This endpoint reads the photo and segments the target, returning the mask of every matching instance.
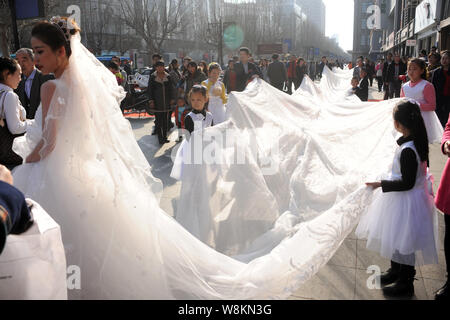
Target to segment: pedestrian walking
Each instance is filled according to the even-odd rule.
[[[269,64],[268,71],[268,76],[270,80],[270,84],[276,88],[282,92],[285,84],[288,80],[287,72],[285,66],[282,62],[279,61],[279,55],[277,54],[273,54],[272,57],[272,62],[273,63]]]

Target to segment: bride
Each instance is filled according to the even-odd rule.
[[[40,22],[33,28],[31,42],[39,69],[46,73],[54,73],[56,79],[42,86],[42,104],[38,110],[34,126],[24,137],[15,141],[14,150],[27,160],[13,172],[15,185],[29,197],[36,201],[60,224],[68,265],[80,266],[81,273],[81,289],[69,291],[69,298],[78,299],[251,299],[286,298],[302,283],[309,279],[328,261],[357,222],[358,216],[371,194],[365,187],[353,187],[353,192],[337,205],[315,219],[291,228],[288,237],[268,253],[245,263],[218,252],[199,241],[159,208],[159,197],[162,191],[162,183],[152,176],[150,167],[135,140],[130,124],[122,115],[119,104],[124,95],[115,78],[80,42],[79,29],[72,20],[56,17],[50,22]]]

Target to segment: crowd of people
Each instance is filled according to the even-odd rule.
[[[437,52],[434,46],[431,52],[427,55],[426,51],[422,50],[418,58],[402,57],[397,53],[388,53],[385,59],[379,59],[375,64],[368,59],[361,56],[357,58],[355,66],[353,69],[352,90],[362,101],[367,101],[368,97],[368,87],[373,85],[373,79],[377,80],[378,88],[378,92],[384,91],[384,100],[408,96],[405,92],[405,88],[413,87],[420,82],[424,96],[420,99],[424,99],[428,102],[422,101],[424,105],[431,105],[431,110],[435,111],[443,127],[446,124],[450,110],[449,93],[446,84],[447,74],[449,66],[449,51]],[[418,77],[411,79],[410,69],[418,69]]]
[[[171,119],[173,113],[177,114],[175,121],[178,129],[184,129],[184,117],[187,113],[181,110],[190,109],[189,93],[194,85],[203,85],[207,87],[209,96],[206,108],[213,114],[215,125],[226,120],[226,111],[227,95],[233,91],[239,92],[244,91],[248,83],[256,77],[260,78],[282,91],[291,94],[300,87],[306,74],[314,79],[321,78],[324,67],[339,67],[343,69],[343,65],[337,60],[330,63],[324,56],[320,63],[308,62],[304,59],[293,54],[289,56],[289,61],[280,61],[280,54],[273,54],[271,63],[268,59],[263,58],[256,62],[249,48],[243,47],[239,50],[239,55],[230,59],[224,68],[216,62],[208,64],[203,60],[198,62],[187,56],[183,58],[181,66],[176,58],[166,65],[160,54],[153,54],[149,80],[146,91],[149,102],[148,112],[155,115],[155,126],[152,134],[157,135],[160,144],[168,143],[167,134],[175,126]],[[120,68],[120,58],[115,57],[116,61],[111,61],[107,65],[111,72],[115,74],[119,84],[125,87],[124,80],[127,74],[125,69]],[[183,139],[180,133],[178,142]],[[179,103],[181,109],[177,108]]]

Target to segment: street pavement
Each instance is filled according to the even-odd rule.
[[[357,239],[353,230],[329,262],[312,278],[300,287],[289,299],[296,300],[386,300],[380,289],[369,289],[367,282],[373,272],[368,273],[368,266],[379,266],[382,272],[388,269],[390,265],[389,260],[382,258],[376,253],[366,249],[366,241]],[[171,142],[160,147],[156,136],[151,136],[153,125],[153,119],[131,119],[130,121],[137,141],[152,167],[152,174],[163,181],[164,191],[160,203],[162,209],[168,214],[172,216],[176,214],[178,199],[181,185],[179,181],[170,178],[172,163],[171,157],[177,145],[175,141],[178,137],[176,131],[172,130],[169,137]],[[414,300],[426,300],[433,299],[435,291],[443,285],[446,279],[445,262],[443,247],[444,231],[444,221],[442,213],[439,213],[439,264],[417,268],[416,281],[414,281],[415,293]],[[442,172],[447,158],[442,155],[439,145],[431,145],[430,150],[430,169],[435,179],[434,188],[435,192],[439,184]],[[375,81],[369,92],[369,99],[381,100],[384,94],[379,92]]]

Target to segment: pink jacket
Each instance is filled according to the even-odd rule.
[[[436,207],[440,210],[446,214],[450,215],[450,158],[447,162],[442,175],[439,188],[438,189],[435,201],[436,203]],[[450,141],[450,117],[449,117],[442,140],[442,152],[444,149],[444,145],[446,141]]]
[[[423,97],[425,102],[420,102],[420,107],[421,111],[435,111],[436,107],[436,98],[435,89],[432,83],[426,81],[427,82],[423,91]],[[421,80],[415,83],[411,81],[404,85],[409,85],[410,87],[414,87],[420,83],[421,81],[425,81],[425,80]],[[401,90],[400,97],[405,97],[405,93],[402,86]]]

